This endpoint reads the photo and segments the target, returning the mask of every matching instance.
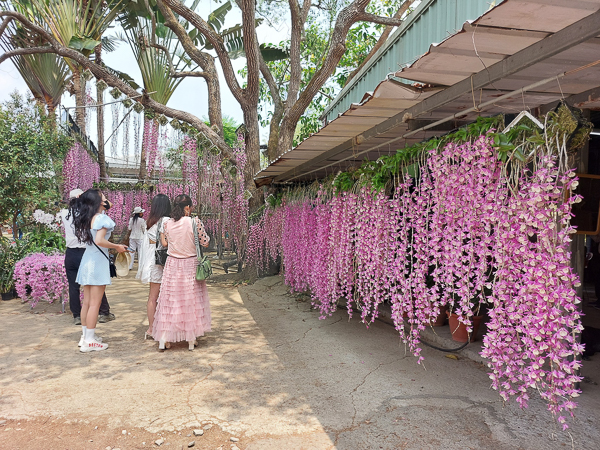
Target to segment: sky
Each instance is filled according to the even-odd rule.
[[[199,117],[208,116],[207,92],[204,81],[199,78],[187,78],[179,86],[169,101],[168,106],[189,112]],[[133,77],[138,84],[142,85],[141,75],[128,43],[121,42],[116,51],[104,54],[104,62],[109,66],[127,73]],[[29,95],[29,90],[16,69],[9,60],[0,65],[0,103],[8,100],[11,93],[16,89],[23,95]],[[220,74],[223,115],[231,116],[239,123],[243,123],[243,116],[240,106],[232,95],[227,86],[219,65],[217,65]],[[288,37],[288,25],[286,21],[282,21],[275,29],[263,23],[257,30],[258,37],[260,42],[278,43]],[[224,29],[241,22],[241,12],[234,6],[227,16]],[[204,17],[221,5],[212,1],[203,1],[199,7],[200,14]],[[62,101],[62,106],[67,107],[75,105],[74,97],[65,92]],[[233,61],[233,66],[236,72],[246,65],[244,57]],[[106,136],[110,135],[111,113],[106,106],[105,114],[107,127]],[[268,130],[264,128],[261,132],[261,142],[266,142],[268,138]],[[90,137],[96,142],[94,130],[89,130]],[[119,33],[118,27],[108,32],[109,34]],[[106,94],[105,102],[111,100],[110,95]]]

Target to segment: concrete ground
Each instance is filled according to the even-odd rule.
[[[380,321],[368,328],[342,310],[323,321],[307,302],[288,293],[280,277],[269,277],[239,288],[212,283],[209,288],[214,331],[200,341],[199,347],[191,353],[184,344],[158,354],[156,342],[142,339],[147,326],[145,307],[147,289],[131,277],[117,280],[108,290],[108,297],[117,320],[98,326],[98,332],[110,346],[106,352],[82,354],[76,349],[80,331],[68,314],[60,314],[60,306],[39,304],[34,310],[17,300],[0,303],[0,449],[123,449],[156,448],[179,449],[189,447],[205,449],[447,449],[600,449],[600,354],[584,364],[583,373],[587,378],[570,433],[562,433],[535,393],[528,409],[522,410],[513,402],[504,405],[490,385],[484,366],[459,354],[458,360],[424,347],[425,365],[419,365],[406,352],[394,328]],[[202,436],[195,436],[193,431],[202,429]]]

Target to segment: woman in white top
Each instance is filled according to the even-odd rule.
[[[139,206],[134,208],[134,210],[129,222],[128,228],[130,231],[129,243],[129,247],[133,253],[132,256],[129,269],[132,270],[134,262],[135,254],[140,249],[143,236],[146,230],[146,223],[143,217],[143,213],[146,211]],[[138,254],[138,262],[139,260],[139,252]]]
[[[147,306],[147,310],[149,325],[148,329],[145,335],[145,339],[151,334],[152,330],[163,273],[163,266],[156,264],[155,253],[156,255],[156,243],[164,229],[164,224],[170,219],[171,209],[171,204],[169,198],[163,194],[159,194],[153,198],[149,218],[147,224],[148,228],[143,237],[140,249],[138,271],[136,278],[141,280],[145,284],[150,283],[150,288]]]

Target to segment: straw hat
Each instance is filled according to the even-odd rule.
[[[119,277],[123,277],[127,276],[129,272],[129,268],[131,261],[131,253],[127,252],[120,253],[116,256],[115,263],[117,274]]]

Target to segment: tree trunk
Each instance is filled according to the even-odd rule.
[[[251,212],[263,203],[263,199],[258,192],[254,182],[254,176],[260,169],[260,148],[259,129],[258,112],[257,108],[244,108],[244,121],[247,131],[245,138],[245,144],[247,160],[244,172],[244,188],[248,190],[252,195],[249,204]]]
[[[216,127],[216,131],[220,136],[224,136],[220,87],[218,76],[213,58],[207,58],[208,67],[203,67],[203,70],[209,74],[205,79],[208,91],[208,104],[209,120],[211,127]]]
[[[103,90],[97,88],[97,101],[98,105],[97,110],[97,139],[98,161],[100,173],[100,182],[108,182],[108,176],[106,168],[105,150],[104,141],[104,108],[103,104],[104,100],[103,95]]]
[[[86,135],[86,127],[85,120],[86,116],[85,101],[85,81],[82,77],[80,68],[78,66],[74,66],[76,67],[73,71],[72,75],[74,88],[76,105],[75,112],[75,122],[83,135]]]
[[[104,105],[103,90],[96,87],[97,99],[97,142],[98,160],[100,176],[100,182],[108,182],[108,176],[106,168],[105,150],[104,143]],[[95,48],[95,61],[98,65],[102,63],[101,56],[101,44]]]
[[[50,119],[50,124],[53,129],[56,128],[56,105],[53,103],[48,103],[47,106],[47,115]]]

